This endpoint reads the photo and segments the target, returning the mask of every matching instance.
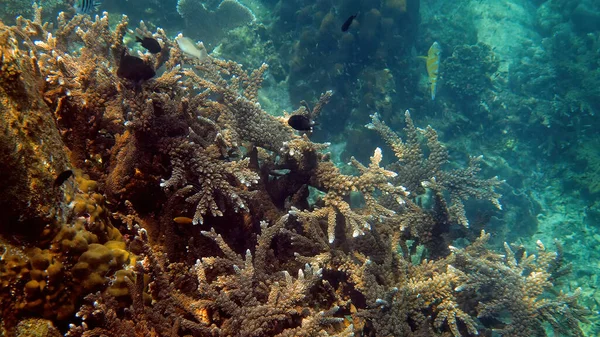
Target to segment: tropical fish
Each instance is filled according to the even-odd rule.
[[[288,121],[288,125],[295,129],[295,130],[302,131],[311,131],[313,127],[316,123],[306,116],[305,115],[297,114],[298,115],[293,115],[289,117]]]
[[[188,217],[182,216],[178,216],[180,217],[175,217],[173,220],[175,223],[187,225],[189,224],[193,224],[193,219],[192,219]]]
[[[67,170],[65,171],[64,171],[58,175],[54,182],[54,187],[59,187],[74,174],[72,170]]]
[[[92,12],[96,11],[101,3],[101,1],[97,0],[77,0],[74,5],[75,10],[76,9],[77,14],[88,14]]]
[[[426,61],[427,73],[428,71],[429,80],[431,95],[432,100],[435,100],[436,90],[439,73],[439,68],[441,60],[441,47],[436,40],[428,50],[428,55],[421,57]]]
[[[136,36],[136,41],[140,43],[141,43],[142,47],[146,48],[149,52],[155,54],[160,52],[161,51],[161,47],[157,40],[153,38],[149,37],[144,37],[143,39],[139,37]]]
[[[341,27],[342,32],[346,32],[348,30],[352,23],[355,18],[357,17],[358,13],[353,15],[352,15],[345,21]]]
[[[185,53],[189,55],[197,58],[201,61],[207,60],[208,56],[207,52],[202,42],[200,42],[200,48],[196,47],[195,43],[190,39],[179,35],[176,40],[181,50]]]
[[[134,81],[139,82],[147,80],[155,76],[155,72],[153,68],[145,63],[142,59],[134,56],[123,54],[120,61],[119,67],[117,71],[117,76]]]

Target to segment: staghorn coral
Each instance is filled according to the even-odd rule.
[[[29,1],[7,0],[3,2],[2,12],[0,10],[0,20],[7,24],[14,24],[16,18],[20,16],[28,16],[38,15],[41,19],[42,11],[42,6],[43,8],[44,16],[48,15],[53,16],[60,10],[68,10],[72,5],[63,0],[47,0]]]
[[[120,102],[118,94],[119,90],[115,87],[116,77],[108,65],[100,66],[107,58],[115,63],[121,49],[122,40],[127,23],[127,17],[123,17],[114,34],[108,28],[108,17],[106,13],[92,22],[88,16],[75,16],[70,22],[62,12],[58,18],[59,28],[52,32],[46,31],[47,26],[37,22],[19,18],[13,31],[25,40],[26,47],[34,53],[34,60],[39,75],[45,80],[44,101],[53,109],[65,143],[69,146],[74,163],[79,167],[98,165],[107,159],[106,147],[112,145],[110,139],[105,138],[103,143],[94,143],[86,140],[90,139],[101,138],[100,131],[104,129],[116,129],[118,121],[111,119],[114,115],[104,115],[104,107],[109,106],[114,109]],[[80,43],[84,45],[76,52],[70,52],[70,48]]]
[[[460,291],[470,290],[479,303],[477,310],[479,318],[493,317],[502,322],[497,331],[503,335],[519,336],[547,336],[542,323],[548,322],[557,336],[584,336],[577,322],[587,322],[585,317],[591,313],[576,303],[582,289],[576,289],[573,294],[566,294],[561,291],[557,293],[551,290],[554,281],[563,274],[561,254],[547,250],[541,241],[537,241],[537,255],[529,255],[521,248],[518,255],[505,243],[505,255],[491,253],[481,247],[490,238],[489,234],[483,233],[471,246],[464,249],[452,248],[453,254],[450,262],[469,276],[459,287]]]
[[[325,207],[316,210],[320,217],[328,218],[328,240],[331,244],[335,240],[336,215],[338,211],[344,218],[348,230],[353,237],[364,234],[364,229],[370,229],[372,220],[379,216],[388,216],[396,213],[378,204],[374,196],[375,193],[383,193],[394,196],[400,204],[404,203],[405,189],[401,186],[394,186],[388,183],[388,179],[394,177],[395,173],[379,167],[382,157],[381,149],[377,148],[372,156],[370,165],[366,167],[353,158],[351,162],[361,173],[357,176],[348,176],[341,174],[337,168],[330,162],[321,162],[314,171],[312,182],[315,187],[328,191],[323,200]],[[362,214],[355,212],[344,199],[353,191],[360,192],[365,199],[366,206],[369,211]]]
[[[450,196],[450,205],[448,210],[453,220],[468,227],[468,220],[466,219],[463,201],[469,198],[474,198],[491,201],[496,208],[502,209],[499,201],[500,195],[494,189],[502,183],[497,177],[489,179],[479,179],[475,177],[480,170],[479,163],[482,157],[471,157],[467,168],[447,171],[442,168],[448,163],[448,153],[444,146],[437,140],[437,134],[433,128],[429,127],[423,130],[415,127],[407,109],[405,113],[406,125],[405,130],[406,140],[404,141],[380,119],[376,113],[372,115],[372,122],[367,124],[367,128],[377,131],[394,152],[398,161],[390,165],[389,169],[397,173],[394,183],[404,186],[414,196],[423,194],[426,187],[438,193],[446,190]],[[426,146],[428,153],[426,157],[420,139],[420,135],[426,139]]]
[[[484,335],[494,330],[510,336],[546,336],[541,323],[549,322],[557,334],[568,336],[584,336],[576,322],[585,321],[590,312],[576,303],[580,293],[579,289],[573,294],[553,293],[551,280],[555,281],[561,273],[561,256],[548,251],[539,243],[540,254],[538,258],[533,255],[528,256],[523,250],[522,265],[519,266],[507,245],[507,256],[496,254],[484,247],[490,235],[482,232],[481,236],[470,245],[462,249],[452,247],[452,255],[434,261],[422,260],[415,264],[390,250],[382,258],[381,250],[397,247],[398,237],[380,238],[370,242],[369,246],[356,242],[352,243],[353,253],[344,253],[334,250],[312,256],[296,254],[299,261],[321,265],[326,280],[339,277],[341,272],[348,279],[341,283],[336,293],[345,294],[344,288],[350,284],[356,292],[347,298],[358,310],[352,315],[356,331],[364,334],[406,336],[422,333],[427,336],[448,336],[443,331],[450,332],[454,337]],[[314,232],[306,232],[307,240],[295,232],[285,232],[292,237],[295,249],[301,251],[315,251],[324,244],[313,241]],[[294,213],[302,222],[311,218],[310,214]],[[482,321],[483,317],[495,317],[503,322],[489,320]],[[361,236],[358,240],[369,240]],[[372,254],[379,250],[379,256]],[[507,311],[510,318],[504,318]],[[384,232],[382,226],[377,229]]]
[[[139,253],[143,254],[144,258],[135,264],[134,273],[123,277],[122,282],[126,287],[131,301],[125,305],[119,303],[112,292],[99,292],[86,296],[86,301],[77,313],[77,317],[81,318],[82,322],[80,326],[72,325],[65,336],[96,336],[100,335],[111,336],[179,336],[180,321],[175,310],[176,300],[170,293],[177,284],[171,282],[168,278],[169,274],[165,267],[165,262],[161,254],[153,252],[149,246],[147,232],[135,225],[133,229],[135,234],[129,243],[139,248]],[[153,305],[149,305],[149,297],[148,290],[152,295]],[[123,318],[117,311],[122,308],[126,314]],[[180,272],[185,273],[185,270],[176,270]],[[152,283],[148,283],[148,279],[152,279]]]
[[[327,325],[339,323],[342,319],[333,316],[337,310],[335,307],[319,312],[303,305],[310,299],[312,290],[321,278],[321,270],[308,264],[297,272],[297,278],[293,278],[287,270],[276,272],[265,263],[270,254],[268,250],[272,239],[285,224],[288,216],[286,215],[270,228],[266,222],[261,223],[261,232],[254,255],[247,249],[244,259],[235,253],[214,230],[202,234],[215,241],[225,256],[205,258],[197,261],[195,268],[198,279],[198,291],[199,299],[181,298],[187,310],[192,311],[197,320],[209,324],[218,316],[214,313],[220,310],[223,321],[220,325],[220,333],[226,335],[232,330],[243,336],[256,336],[273,335],[279,336],[312,335],[309,331],[322,332],[318,335],[333,336],[324,332]],[[228,270],[211,281],[208,277],[216,270]]]
[[[72,326],[66,336],[94,336],[98,334],[116,336],[133,331],[135,336],[178,336],[187,331],[202,335],[221,336],[229,335],[252,336],[272,335],[281,336],[352,336],[352,325],[339,329],[340,333],[328,333],[323,327],[337,325],[344,319],[333,315],[340,309],[334,306],[327,310],[315,311],[301,305],[311,299],[310,292],[321,279],[321,271],[307,264],[303,269],[299,269],[297,279],[284,270],[275,274],[262,260],[272,256],[270,249],[271,242],[286,222],[287,215],[271,227],[263,222],[261,236],[256,246],[254,257],[248,250],[244,258],[238,255],[212,230],[202,234],[216,242],[224,256],[205,257],[190,269],[172,264],[167,271],[165,258],[149,246],[146,231],[139,229],[134,241],[140,245],[145,258],[137,264],[135,277],[126,279],[134,301],[125,309],[129,314],[129,318],[120,318],[113,308],[116,304],[110,295],[93,294],[87,297],[87,302],[77,314],[85,322],[79,326]],[[187,294],[180,283],[185,277],[195,277],[198,289]],[[153,278],[147,288],[143,280],[145,273]],[[152,305],[142,299],[147,295],[146,290],[153,296]],[[221,273],[215,278],[215,272]]]
[[[209,111],[200,109],[199,113],[208,112],[213,115],[203,116],[201,117],[216,119],[216,124],[224,126],[228,134],[225,138],[232,147],[240,146],[242,141],[248,141],[257,146],[273,151],[278,151],[286,141],[299,138],[293,134],[293,129],[276,118],[262,110],[257,100],[257,93],[262,81],[263,74],[267,69],[267,65],[263,64],[260,68],[254,71],[249,75],[242,69],[241,65],[234,62],[211,59],[210,63],[201,62],[188,57],[187,61],[195,63],[195,71],[184,70],[182,74],[186,76],[184,84],[203,91],[198,100],[205,100],[210,95],[216,95],[220,97],[221,104],[217,105],[212,102],[204,102]]]
[[[123,47],[122,40],[128,24],[125,15],[112,33],[108,26],[108,14],[93,21],[85,16],[77,16],[67,24],[63,15],[59,17],[61,29],[53,33],[45,33],[41,24],[23,19],[19,20],[21,35],[43,38],[34,42],[29,41],[29,47],[38,53],[38,66],[49,87],[45,95],[46,101],[53,105],[65,138],[72,150],[72,154],[78,166],[87,166],[97,175],[107,161],[112,167],[112,173],[106,177],[110,195],[116,199],[136,198],[154,188],[157,177],[143,174],[152,170],[146,166],[163,159],[141,154],[138,148],[151,137],[156,138],[155,142],[162,144],[160,152],[167,155],[166,161],[173,166],[173,172],[177,172],[179,164],[187,163],[196,155],[216,158],[243,141],[250,141],[270,149],[280,148],[283,142],[294,137],[291,129],[262,111],[256,102],[257,91],[266,66],[248,75],[235,63],[212,59],[209,64],[186,58],[187,63],[195,63],[195,71],[175,66],[175,62],[184,62],[184,56],[160,29],[154,36],[163,42],[163,52],[148,59],[157,67],[166,61],[163,55],[172,54],[167,63],[173,67],[147,86],[151,88],[148,93],[138,94],[130,90],[130,84],[116,77],[110,65],[117,63]],[[216,199],[220,194],[230,199],[235,208],[242,207],[239,187],[257,181],[257,176],[242,169],[248,162],[244,160],[223,165],[215,161],[209,166],[200,160],[196,177],[190,176],[188,181],[174,174],[164,187],[177,186],[178,196],[198,187],[204,191],[187,198],[196,207],[195,222],[200,222],[207,211],[216,216],[219,212]],[[172,98],[187,95],[185,87],[174,87],[179,82],[205,92],[176,106]],[[178,118],[182,122],[157,134],[157,125],[169,118]],[[68,47],[75,39],[84,45],[77,54],[68,53]],[[221,118],[227,130],[220,134],[221,128],[209,118]],[[212,142],[211,135],[223,140],[220,147],[207,147]],[[224,104],[207,99],[208,95],[222,95]],[[201,116],[206,111],[213,113],[218,109],[222,116]],[[186,136],[195,142],[176,140],[181,136]],[[142,22],[139,31],[147,35],[147,29]],[[139,163],[141,155],[145,157],[146,167]],[[221,180],[224,167],[230,174]],[[266,132],[265,125],[272,125],[270,132]],[[191,126],[182,130],[183,123]],[[203,72],[205,76],[201,77],[195,72]],[[235,75],[227,81],[224,77]],[[135,185],[137,190],[128,190]],[[216,176],[211,182],[211,174]],[[178,150],[172,146],[178,144]]]
[[[235,211],[246,211],[247,207],[241,195],[243,186],[248,187],[256,183],[259,178],[257,174],[248,169],[248,159],[228,162],[218,161],[220,154],[215,147],[204,150],[185,140],[174,143],[169,153],[172,166],[172,174],[169,179],[161,183],[161,187],[168,189],[178,189],[175,193],[183,197],[187,195],[192,194],[186,198],[186,202],[196,205],[196,209],[193,218],[193,224],[202,224],[204,215],[209,213],[213,216],[222,216],[224,209],[220,209],[220,195],[231,202]]]

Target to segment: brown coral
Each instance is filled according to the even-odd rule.
[[[393,150],[398,161],[390,165],[389,169],[397,173],[394,183],[405,187],[415,197],[424,193],[427,187],[437,192],[446,191],[450,194],[450,205],[448,209],[453,220],[468,227],[468,220],[466,219],[463,201],[469,198],[488,200],[497,208],[502,209],[499,201],[500,195],[494,190],[503,182],[496,177],[489,179],[480,179],[475,176],[480,172],[479,164],[482,157],[471,157],[467,169],[444,170],[444,166],[448,163],[448,152],[438,140],[436,131],[429,126],[425,129],[418,129],[414,126],[408,109],[405,113],[406,126],[404,130],[406,135],[406,140],[404,141],[382,121],[376,113],[372,115],[372,122],[367,125],[368,129],[376,130]],[[425,156],[419,136],[425,137],[427,149],[429,153]]]
[[[248,169],[248,159],[237,161],[224,162],[217,160],[220,155],[216,148],[203,149],[188,141],[183,139],[173,143],[169,152],[172,166],[172,174],[169,179],[161,183],[162,188],[176,190],[175,193],[182,197],[186,197],[186,202],[197,206],[193,218],[193,224],[202,224],[204,215],[208,213],[213,216],[222,216],[224,210],[222,205],[224,200],[229,200],[234,211],[247,211],[248,207],[240,195],[243,188],[256,184],[259,176]]]

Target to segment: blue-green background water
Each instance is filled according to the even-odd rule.
[[[254,69],[265,61],[270,67],[260,99],[263,108],[275,115],[294,110],[302,99],[313,103],[323,91],[334,90],[332,101],[323,111],[312,140],[332,143],[333,156],[343,170],[351,155],[365,163],[378,145],[391,160],[392,154],[376,133],[363,127],[377,111],[392,129],[402,130],[405,110],[409,108],[416,125],[434,127],[448,148],[455,163],[463,163],[472,155],[484,155],[484,177],[498,176],[506,181],[501,190],[503,210],[499,211],[484,203],[467,204],[472,231],[476,233],[483,229],[491,233],[495,244],[499,246],[505,241],[531,245],[540,240],[549,245],[556,239],[563,244],[567,259],[573,263],[573,272],[562,286],[570,291],[583,286],[583,304],[596,312],[600,304],[600,198],[600,69],[600,0],[465,0],[461,1],[439,0],[327,0],[238,0],[240,4],[220,7],[221,1],[181,0],[104,0],[98,11],[108,11],[116,21],[121,13],[128,15],[133,28],[140,19],[151,27],[162,27],[170,37],[181,32],[195,40],[204,41],[213,56],[234,60]],[[435,40],[442,46],[436,100],[431,100],[425,63],[419,56],[424,55]],[[31,2],[23,0],[1,0],[0,17],[5,23],[12,23],[17,15],[32,16]],[[73,2],[58,0],[42,1],[44,20],[52,21],[59,11],[73,11]],[[352,14],[359,14],[346,33],[341,31],[341,24]],[[594,320],[585,330],[589,336],[600,335],[600,329]]]

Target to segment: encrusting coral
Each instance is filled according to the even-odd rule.
[[[498,179],[479,179],[476,158],[464,169],[447,170],[448,155],[433,129],[417,130],[407,113],[404,142],[375,115],[371,127],[380,132],[399,160],[382,168],[383,150],[376,148],[367,166],[352,158],[355,174],[342,174],[325,152],[329,144],[312,143],[307,134],[299,135],[285,122],[287,117],[275,118],[262,109],[256,98],[267,65],[248,74],[239,64],[210,57],[200,59],[186,55],[160,28],[152,34],[142,22],[137,34],[156,38],[163,50],[155,55],[138,53],[144,64],[160,70],[154,79],[136,82],[118,77],[116,69],[129,48],[122,43],[128,24],[126,16],[111,30],[107,12],[93,20],[80,14],[69,20],[62,13],[57,30],[37,20],[18,19],[15,27],[2,27],[0,38],[12,43],[2,49],[1,69],[18,69],[19,78],[38,84],[37,100],[53,112],[53,129],[63,140],[76,176],[60,188],[61,198],[56,198],[51,230],[46,241],[28,236],[11,243],[11,232],[2,227],[2,257],[0,261],[2,330],[15,335],[20,319],[47,317],[69,336],[199,336],[461,336],[488,335],[495,329],[519,336],[546,335],[538,326],[545,321],[563,335],[581,336],[577,323],[585,319],[586,311],[577,304],[578,294],[553,294],[553,282],[565,273],[561,255],[548,252],[540,243],[537,257],[507,248],[504,256],[486,249],[487,233],[462,249],[449,246],[449,226],[467,223],[462,201],[468,197],[489,200],[499,208]],[[1,87],[13,98],[29,92],[9,79],[17,75],[3,72]],[[332,94],[325,93],[311,112],[306,105],[291,114],[311,113],[316,117]],[[4,133],[1,144],[24,143],[32,139]],[[310,204],[309,186],[324,193]],[[417,200],[428,192],[433,204],[424,206]],[[9,220],[8,226],[19,226],[19,218]],[[18,115],[20,107],[11,105],[12,113]],[[25,55],[18,60],[9,56],[14,53]],[[397,7],[403,2],[386,2]],[[19,158],[8,150],[8,157]]]

